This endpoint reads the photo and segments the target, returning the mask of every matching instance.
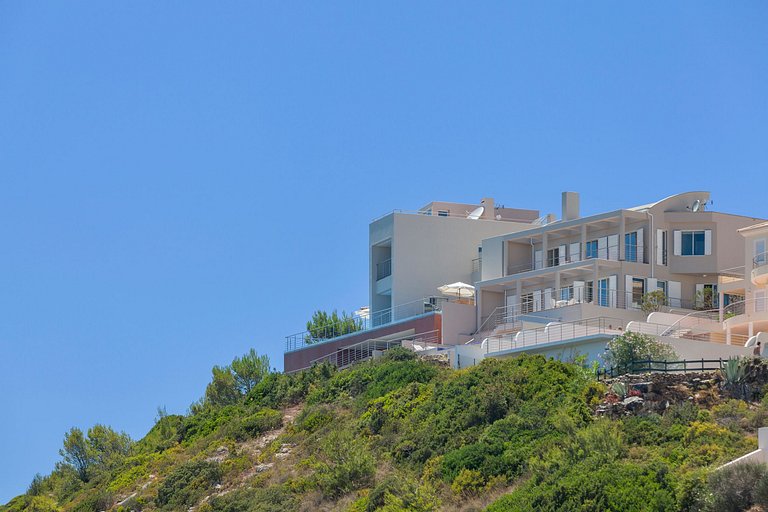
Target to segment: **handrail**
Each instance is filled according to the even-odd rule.
[[[731,303],[723,308],[723,321],[728,320],[727,315],[736,316],[747,313],[768,311],[768,298],[752,298]],[[763,305],[763,309],[759,311],[755,307],[748,311],[746,306],[759,303]]]
[[[718,359],[703,359],[668,361],[664,361],[648,359],[644,360],[634,360],[627,365],[607,368],[598,368],[596,371],[596,377],[599,382],[601,375],[605,378],[611,378],[638,371],[667,373],[674,372],[681,372],[685,373],[699,371],[713,371],[722,370],[724,364],[728,360]],[[664,369],[659,368],[663,365]]]
[[[376,338],[371,338],[343,347],[337,348],[335,351],[310,361],[309,366],[325,361],[333,363],[333,359],[339,369],[348,366],[353,363],[362,361],[371,357],[373,350],[387,350],[393,346],[398,345],[402,346],[403,342],[410,341],[417,341],[429,345],[440,346],[439,339],[439,330],[432,330],[421,333],[406,335],[397,338],[384,340]],[[360,357],[354,358],[359,355]]]
[[[768,264],[768,251],[762,253],[760,253],[754,257],[752,261],[753,265],[753,269],[761,267],[767,264]]]
[[[438,215],[437,212],[422,210],[394,209],[374,218],[371,222],[375,222],[393,214],[419,215],[424,216],[428,216],[442,218],[456,218],[467,219],[471,211],[461,214],[449,213],[446,215]],[[514,222],[528,224],[533,224],[534,219],[515,218],[497,217],[495,211],[493,218],[480,217],[476,219],[471,219],[469,220],[490,221]]]
[[[378,311],[365,317],[353,317],[357,323],[357,328],[347,329],[347,324],[343,321],[335,322],[286,336],[286,346],[285,351],[289,352],[335,339],[339,337],[365,331],[424,314],[441,311],[443,302],[456,302],[461,299],[438,296],[430,296],[400,304],[393,307]]]
[[[540,328],[520,331],[513,336],[508,334],[502,335],[490,336],[484,340],[481,345],[486,353],[497,352],[530,346],[534,346],[559,341],[564,341],[578,337],[602,334],[620,334],[622,330],[623,320],[612,317],[596,317],[567,323],[553,322],[544,327]],[[491,349],[491,345],[495,345],[495,349]]]
[[[707,310],[701,311],[694,311],[687,314],[671,325],[670,324],[669,328],[661,334],[665,336],[669,334],[667,333],[673,332],[679,328],[679,324],[688,318],[692,318],[696,317],[700,319],[697,315],[710,314],[712,313],[717,314],[717,318],[714,321],[719,321],[719,308],[716,309]],[[707,320],[713,321],[711,317],[707,317]]]
[[[716,343],[727,343],[727,333],[722,331],[710,331],[689,327],[681,328],[670,331],[667,325],[648,322],[644,322],[632,321],[627,324],[626,330],[630,332],[634,332],[642,334],[671,337],[681,339],[685,339],[697,341],[705,341]],[[733,333],[729,336],[738,343],[745,343],[749,338],[749,336]],[[712,335],[725,337],[722,340],[712,339]],[[709,339],[704,340],[704,336]]]

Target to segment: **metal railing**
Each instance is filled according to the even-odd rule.
[[[621,334],[623,322],[621,319],[609,317],[599,317],[572,322],[564,323],[554,322],[542,328],[520,331],[514,334],[509,334],[490,336],[481,343],[486,354],[546,344],[561,341],[565,341],[588,336],[604,334],[617,335]]]
[[[375,222],[388,216],[394,214],[418,215],[425,216],[429,216],[441,218],[454,218],[467,219],[471,212],[459,213],[446,212],[440,211],[420,210],[394,209],[375,218],[370,222]],[[471,220],[484,221],[490,221],[515,222],[529,224],[533,225],[534,219],[524,218],[503,217],[499,212],[499,209],[495,209],[494,216],[490,218],[486,217],[482,217]]]
[[[365,317],[354,318],[354,324],[348,320],[316,327],[301,332],[286,336],[285,352],[290,352],[334,340],[339,337],[358,333],[399,321],[441,311],[443,303],[450,302],[458,302],[460,299],[432,296],[405,303],[383,310],[372,313]]]
[[[376,264],[376,279],[379,280],[383,279],[391,275],[392,271],[392,263],[391,258],[383,261]]]
[[[662,336],[674,338],[724,344],[728,344],[728,336],[726,331],[713,331],[694,327],[682,326],[672,327],[668,325],[634,321],[627,324],[627,331],[656,336]],[[749,336],[731,333],[731,344],[743,345],[748,341]]]
[[[715,371],[722,370],[727,360],[719,359],[683,360],[673,361],[662,361],[647,359],[643,360],[632,361],[629,365],[606,368],[598,368],[596,372],[596,377],[598,381],[602,379],[612,378],[627,374],[640,373],[651,373],[655,372],[668,373],[679,372],[683,373],[692,372]]]
[[[393,347],[407,345],[411,348],[418,347],[431,347],[440,346],[439,330],[432,330],[432,331],[404,336],[394,339],[385,340],[373,338],[344,347],[338,348],[336,351],[311,361],[309,366],[320,363],[327,362],[340,369],[347,367],[355,363],[364,361],[370,359],[373,355],[375,351],[385,351]]]
[[[625,253],[623,258],[620,258],[619,245],[613,244],[609,246],[590,250],[583,248],[582,253],[576,256],[570,255],[559,255],[556,257],[543,254],[543,261],[526,262],[508,266],[506,275],[508,276],[535,270],[541,270],[547,268],[554,268],[573,263],[583,262],[595,259],[600,259],[610,261],[623,261],[643,263],[648,263],[648,247],[639,245],[629,244],[625,244]]]
[[[476,333],[491,331],[501,325],[509,325],[511,330],[522,321],[526,315],[535,315],[536,313],[580,304],[591,304],[599,306],[623,309],[642,309],[642,298],[636,297],[632,291],[624,292],[614,289],[601,289],[593,287],[587,287],[585,283],[582,287],[572,285],[558,289],[546,290],[540,290],[538,294],[533,292],[523,293],[523,299],[512,305],[502,306],[497,307],[488,315],[481,318],[481,323]],[[673,306],[681,308],[685,306],[692,306],[694,302],[681,300],[680,298],[667,298],[660,306],[666,307]]]
[[[476,258],[472,260],[472,265],[471,269],[472,273],[480,273],[482,270],[482,258]]]
[[[731,303],[731,304],[723,307],[723,320],[726,320],[732,317],[750,313],[759,313],[768,311],[768,298],[753,298]]]
[[[752,261],[753,269],[755,269],[763,266],[768,265],[768,252],[764,252],[755,256]]]

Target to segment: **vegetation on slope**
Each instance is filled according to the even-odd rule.
[[[390,349],[385,357],[340,372],[325,364],[294,375],[268,373],[269,363],[252,352],[226,368],[216,368],[205,397],[184,416],[160,414],[157,423],[143,439],[135,443],[101,425],[87,432],[71,431],[88,463],[84,471],[65,447],[63,459],[50,476],[36,476],[27,493],[0,507],[0,511],[197,510],[201,512],[289,511],[298,510],[392,511],[477,510],[486,507],[491,511],[556,510],[611,511],[722,510],[723,484],[709,476],[713,468],[755,448],[754,430],[768,417],[767,404],[717,398],[708,410],[689,401],[672,405],[662,414],[649,413],[616,418],[596,417],[593,410],[609,391],[581,366],[530,355],[508,360],[486,360],[479,366],[456,372],[432,362],[418,360],[412,352]],[[756,487],[763,473],[753,477],[741,479]],[[757,491],[749,496],[749,507],[759,499]]]

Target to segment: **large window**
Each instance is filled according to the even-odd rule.
[[[645,292],[645,279],[639,278],[632,278],[632,302],[633,306],[638,306],[642,303]]]
[[[681,241],[682,245],[681,250],[681,255],[686,256],[701,256],[705,255],[705,231],[682,231],[681,236]]]
[[[766,239],[759,239],[755,240],[754,249],[755,256],[754,261],[755,266],[760,266],[767,262],[766,261],[768,256],[766,253]]]
[[[559,248],[555,248],[547,250],[547,266],[549,267],[558,266],[560,263],[560,259],[561,255],[559,253]]]
[[[638,232],[625,233],[625,260],[628,261],[634,262],[638,261]]]
[[[586,242],[585,247],[585,256],[587,259],[594,258],[598,257],[598,240],[593,240]]]
[[[610,305],[609,292],[609,281],[606,277],[606,279],[600,279],[598,282],[598,305],[607,307]]]

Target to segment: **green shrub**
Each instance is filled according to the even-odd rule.
[[[170,510],[177,510],[183,507],[185,509],[195,504],[221,480],[221,470],[216,463],[201,461],[196,461],[179,466],[164,480],[158,491],[156,502],[158,506]]]
[[[757,493],[762,499],[768,482],[767,468],[765,464],[745,462],[746,463],[735,464],[714,472],[709,479],[709,487],[712,493],[711,509],[722,512],[738,512],[747,510],[757,503]],[[768,505],[768,502],[764,502],[760,505]],[[760,492],[756,493],[759,488]]]
[[[272,486],[264,488],[248,488],[240,489],[222,496],[213,497],[206,508],[207,512],[292,512],[298,509],[299,504],[295,495],[285,486]]]
[[[314,432],[320,428],[331,423],[335,419],[332,411],[327,405],[318,405],[314,406],[307,406],[297,417],[294,423],[293,427],[295,431],[303,431],[309,433]]]
[[[454,493],[464,496],[469,496],[478,494],[483,488],[486,482],[481,473],[478,471],[467,469],[462,469],[458,474],[451,484],[451,488]]]
[[[366,487],[372,482],[375,466],[373,456],[362,440],[356,437],[350,431],[343,430],[332,432],[321,444],[322,460],[315,467],[315,479],[317,487],[328,497],[338,497],[357,489]]]
[[[239,441],[251,437],[255,437],[265,432],[279,428],[282,424],[282,414],[278,411],[271,409],[263,409],[242,419],[237,437]]]

